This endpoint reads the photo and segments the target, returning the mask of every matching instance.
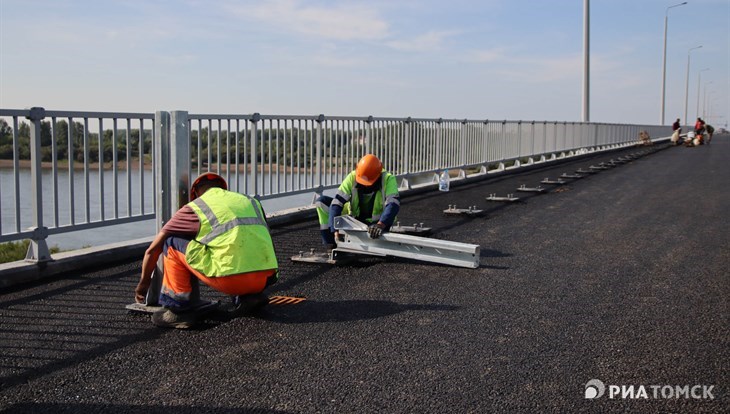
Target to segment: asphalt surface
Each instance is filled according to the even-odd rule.
[[[228,321],[215,317],[197,329],[186,331],[157,329],[146,316],[128,313],[123,306],[132,301],[140,263],[131,263],[0,292],[0,411],[17,413],[162,412],[189,413],[216,412],[316,413],[373,412],[393,413],[532,412],[729,412],[730,373],[729,272],[730,254],[730,136],[716,136],[712,145],[694,148],[674,147],[632,148],[459,186],[446,193],[435,192],[404,198],[400,218],[403,223],[423,222],[434,229],[433,237],[481,245],[481,266],[475,270],[397,259],[366,258],[345,266],[292,263],[288,258],[320,243],[315,221],[273,229],[282,278],[268,293],[308,298],[298,305],[270,306],[257,315]],[[561,186],[549,186],[546,194],[523,194],[513,191],[520,185],[536,186],[541,180],[632,153],[647,154],[639,159]],[[645,385],[649,400],[603,396],[592,400],[584,398],[586,383],[595,378],[608,385]],[[714,399],[651,398],[651,386],[711,385]],[[448,205],[483,207],[487,214],[476,218],[448,217],[441,213]],[[519,203],[505,204],[484,201],[490,193],[514,193],[524,197]],[[206,290],[208,298],[221,298]]]

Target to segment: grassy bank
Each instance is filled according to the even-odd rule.
[[[5,263],[22,260],[26,257],[30,240],[23,240],[16,242],[0,243],[0,263]],[[51,254],[60,252],[60,247],[54,246],[49,248]]]

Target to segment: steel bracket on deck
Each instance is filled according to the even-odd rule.
[[[331,253],[319,252],[315,252],[315,248],[311,248],[308,252],[303,251],[299,251],[298,255],[292,256],[291,260],[295,262],[317,263],[322,264],[338,264],[333,258]]]
[[[447,209],[443,210],[443,213],[449,215],[467,215],[474,216],[482,214],[483,210],[477,208],[477,206],[470,206],[467,208],[457,208],[456,205],[449,205]]]
[[[566,181],[561,179],[553,180],[550,179],[546,177],[545,179],[540,182],[544,184],[558,185],[562,185],[567,183]]]
[[[542,186],[534,187],[528,187],[524,184],[523,184],[518,188],[517,187],[516,191],[525,192],[531,192],[542,193],[546,191],[545,188],[541,187]]]
[[[583,175],[578,174],[574,174],[564,173],[559,177],[561,178],[574,179],[578,179],[583,178]]]
[[[164,307],[160,305],[149,305],[138,303],[133,303],[125,306],[125,308],[133,312],[146,313],[150,314],[162,309]],[[203,312],[212,311],[216,309],[220,306],[220,301],[202,301],[192,307],[192,309],[199,312]]]
[[[577,170],[576,169],[576,173],[581,174],[594,174],[598,171],[591,170],[588,170],[581,168]]]
[[[606,164],[601,164],[598,166],[591,165],[589,168],[592,170],[605,170],[610,169],[610,167],[605,165]]]
[[[460,267],[478,268],[480,259],[480,245],[462,243],[387,232],[376,239],[369,238],[367,225],[349,216],[334,217],[334,226],[339,232],[343,240],[337,240],[337,248],[332,251],[334,259],[341,253],[399,257]]]
[[[485,199],[489,201],[506,202],[515,202],[520,200],[520,198],[518,197],[514,197],[514,195],[510,193],[506,197],[502,197],[498,196],[494,193],[492,193]]]
[[[400,221],[398,221],[390,228],[389,232],[400,234],[421,235],[426,235],[430,233],[432,229],[429,227],[425,227],[423,223],[415,223],[411,226],[405,225],[401,225]]]

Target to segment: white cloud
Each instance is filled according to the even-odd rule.
[[[326,7],[307,4],[298,0],[275,0],[261,3],[254,6],[246,6],[228,5],[231,12],[240,17],[250,20],[256,20],[280,30],[294,32],[327,39],[350,40],[375,40],[385,38],[388,33],[388,23],[379,16],[377,10],[361,5],[346,3],[337,4]]]
[[[396,50],[408,51],[423,52],[433,51],[441,49],[444,45],[445,39],[460,33],[456,31],[430,31],[428,32],[410,39],[394,40],[385,43]]]

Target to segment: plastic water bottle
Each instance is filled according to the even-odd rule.
[[[448,170],[445,170],[440,174],[439,179],[439,190],[444,192],[449,191],[450,182],[449,179],[449,175]]]

